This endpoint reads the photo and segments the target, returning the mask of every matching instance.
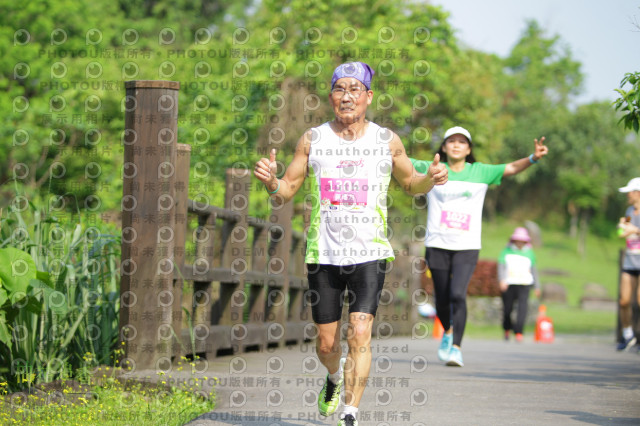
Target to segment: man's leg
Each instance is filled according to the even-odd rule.
[[[325,366],[330,374],[335,374],[338,370],[341,356],[340,337],[340,321],[336,321],[328,324],[316,324],[318,335],[316,341],[316,352],[319,360],[323,366]]]
[[[315,292],[317,297],[317,303],[312,305],[312,314],[318,334],[316,340],[316,353],[320,362],[327,368],[328,372],[324,385],[318,396],[318,409],[320,414],[324,416],[332,415],[339,406],[341,391],[343,387],[343,377],[340,367],[341,348],[340,343],[340,322],[344,297],[344,289],[346,284],[339,276],[338,267],[331,265],[316,265],[308,264],[308,278],[310,291]]]
[[[632,320],[632,313],[631,304],[633,277],[632,275],[622,271],[620,278],[620,294],[619,303],[620,319],[622,328],[630,327]]]
[[[345,366],[345,405],[358,407],[360,402],[368,380],[372,358],[370,345],[371,341],[372,328],[374,316],[372,314],[357,312],[349,313],[349,326],[347,334],[347,340],[349,349]]]
[[[618,344],[617,349],[620,350],[625,350],[635,343],[635,339],[632,326],[632,311],[631,302],[633,290],[633,285],[637,278],[626,272],[621,272],[620,281],[620,294],[619,303],[620,321],[622,329],[622,335],[623,341]]]
[[[349,424],[357,418],[358,408],[368,381],[372,357],[371,352],[371,338],[373,322],[378,306],[385,279],[388,263],[384,260],[362,263],[353,268],[343,268],[349,275],[347,287],[349,291],[349,319],[347,335],[348,351],[345,367],[345,403],[339,424]]]
[[[324,416],[330,416],[335,412],[340,404],[340,396],[344,387],[343,372],[340,365],[341,352],[340,339],[340,321],[336,321],[331,323],[321,324],[316,324],[318,335],[316,341],[316,352],[319,360],[328,370],[324,385],[318,396],[318,409],[320,414]]]
[[[633,277],[625,272],[620,274],[620,298],[619,302],[620,306],[620,323],[623,328],[631,326],[631,300],[632,282],[631,280]]]
[[[632,288],[635,284],[637,292],[636,297],[636,303],[640,305],[640,274],[636,275],[632,275],[631,278]]]

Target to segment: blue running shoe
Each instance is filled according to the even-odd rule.
[[[448,334],[444,333],[438,351],[438,358],[442,361],[448,361],[449,357],[452,346],[452,333]]]
[[[462,355],[460,349],[456,347],[452,347],[451,349],[449,358],[446,363],[447,366],[455,366],[460,367],[464,366]]]
[[[636,344],[637,340],[635,336],[632,337],[628,339],[624,339],[623,337],[623,341],[619,342],[617,346],[617,351],[624,351],[628,350]]]

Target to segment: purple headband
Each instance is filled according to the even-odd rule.
[[[371,88],[371,82],[372,78],[375,73],[369,65],[363,62],[349,62],[339,65],[334,71],[331,82],[332,89],[338,79],[346,77],[355,78],[364,84],[368,90]]]

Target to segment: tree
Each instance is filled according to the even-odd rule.
[[[640,153],[636,143],[628,139],[625,131],[615,124],[617,119],[608,103],[601,102],[579,106],[562,129],[558,129],[556,136],[562,142],[555,154],[560,165],[558,172],[558,186],[563,197],[563,205],[567,208],[573,229],[578,237],[578,252],[583,253],[585,249],[585,239],[590,223],[610,223],[612,228],[622,207],[618,189],[622,182],[626,182],[629,171],[634,169]],[[614,216],[607,217],[608,212],[613,212]]]
[[[574,59],[570,50],[557,35],[547,35],[542,27],[535,21],[528,21],[521,37],[513,47],[508,57],[503,60],[499,84],[502,101],[500,113],[504,118],[501,134],[492,137],[502,137],[502,143],[494,150],[488,153],[488,161],[496,163],[508,162],[531,154],[534,138],[545,136],[551,150],[550,155],[536,167],[511,178],[508,185],[502,185],[487,195],[487,212],[490,216],[494,207],[495,213],[512,214],[519,209],[530,214],[550,216],[555,213],[562,200],[557,187],[558,153],[564,140],[554,136],[555,130],[564,128],[571,115],[568,105],[572,96],[579,93],[583,79],[579,62]],[[523,200],[522,193],[531,195]]]
[[[614,108],[624,114],[620,120],[626,129],[633,129],[636,133],[640,133],[640,72],[636,72],[632,73],[627,73],[620,83],[620,88],[614,89],[621,95],[614,103]],[[624,88],[627,84],[630,85],[629,91],[624,89]]]
[[[616,110],[623,113],[620,122],[623,122],[626,129],[633,129],[636,133],[640,133],[640,72],[626,73],[620,83],[620,87],[615,90],[621,95],[613,104]],[[640,25],[636,19],[633,24],[636,28],[640,29]],[[627,84],[631,86],[629,90],[624,89]]]
[[[286,163],[301,132],[333,117],[325,102],[332,69],[345,60],[363,60],[375,68],[374,99],[368,118],[398,133],[411,157],[431,158],[446,127],[459,124],[473,129],[476,158],[489,163],[507,161],[529,154],[533,138],[545,134],[553,145],[553,155],[530,172],[524,173],[488,196],[487,209],[507,214],[522,203],[521,193],[543,192],[541,215],[564,204],[567,191],[558,185],[558,170],[563,167],[561,154],[581,147],[563,136],[573,113],[566,104],[581,87],[580,65],[557,36],[548,37],[536,22],[529,23],[507,59],[461,47],[444,8],[409,0],[396,2],[295,0],[285,1],[139,0],[110,2],[34,0],[25,4],[5,2],[0,15],[0,114],[0,208],[20,191],[32,201],[51,194],[66,198],[67,206],[84,205],[93,195],[102,200],[101,210],[118,210],[122,191],[121,183],[124,80],[172,80],[180,82],[178,140],[191,145],[190,198],[207,197],[211,204],[222,204],[225,167],[248,167],[273,146],[283,151],[277,158]],[[390,193],[390,213],[395,216],[416,218],[411,199],[395,187]],[[266,203],[252,203],[253,214],[267,213]],[[95,78],[87,71],[97,64],[102,74]],[[531,199],[525,209],[534,211],[540,203]],[[27,63],[29,75],[20,74]]]

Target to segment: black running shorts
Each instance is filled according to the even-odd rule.
[[[357,312],[368,313],[375,316],[383,287],[387,268],[387,260],[377,260],[358,264],[341,266],[322,264],[307,264],[309,288],[310,295],[309,299],[312,305],[312,316],[315,323],[324,324],[335,322],[341,319],[346,291],[349,307],[349,313]]]

